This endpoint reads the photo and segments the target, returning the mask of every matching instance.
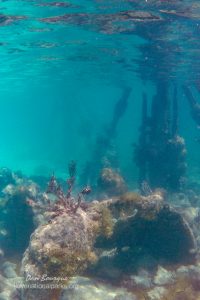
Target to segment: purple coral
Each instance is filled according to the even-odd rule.
[[[77,170],[75,161],[71,161],[68,166],[69,177],[67,180],[68,188],[66,194],[65,194],[63,189],[61,185],[59,185],[54,174],[52,176],[49,181],[47,189],[47,193],[51,193],[57,197],[57,199],[56,203],[52,206],[50,208],[53,213],[52,218],[54,218],[64,213],[76,213],[77,210],[80,206],[83,210],[87,205],[84,204],[84,196],[90,194],[91,190],[92,189],[88,186],[82,189],[80,193],[78,193],[78,197],[76,202],[72,196],[72,192],[76,179],[76,170]]]

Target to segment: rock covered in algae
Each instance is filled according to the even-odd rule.
[[[104,202],[115,221],[112,234],[108,239],[101,237],[96,240],[96,247],[111,249],[117,248],[116,255],[112,259],[114,264],[121,268],[127,272],[132,272],[136,271],[138,267],[141,267],[142,262],[146,257],[150,257],[149,266],[153,265],[157,261],[174,264],[183,262],[188,263],[195,261],[196,257],[196,241],[193,233],[187,221],[177,212],[164,202],[160,195],[151,195],[148,197],[142,197],[139,195],[132,193],[124,196],[118,199],[108,200]]]
[[[127,188],[124,180],[120,173],[115,170],[114,170],[111,168],[103,168],[101,172],[100,176],[98,180],[98,187],[103,191],[109,196],[115,196],[120,195],[126,192]]]
[[[134,274],[140,267],[145,267],[142,263],[146,257],[149,257],[150,264],[168,263],[172,264],[194,262],[196,246],[195,238],[189,225],[181,215],[164,202],[161,194],[153,194],[147,197],[143,197],[134,193],[128,193],[118,198],[106,200],[101,202],[95,201],[88,204],[85,210],[79,209],[74,213],[64,213],[51,220],[51,222],[47,224],[39,226],[32,236],[29,246],[24,255],[22,266],[23,277],[40,278],[45,274],[50,278],[48,282],[54,282],[55,277],[64,277],[68,281],[71,277],[81,275],[86,271],[94,276],[117,280],[124,274]],[[38,300],[51,299],[53,291],[45,289],[27,290],[23,292],[23,299],[31,300],[37,298]],[[156,279],[155,283],[168,283],[169,277],[167,273],[160,269]],[[105,270],[109,268],[110,274]]]
[[[31,239],[28,250],[26,252],[23,261],[24,271],[28,273],[32,271],[27,267],[27,263],[33,262],[36,267],[35,272],[37,269],[37,274],[43,274],[44,271],[48,270],[48,275],[55,276],[64,275],[68,277],[80,272],[86,268],[87,262],[93,260],[94,258],[92,251],[92,247],[94,236],[93,228],[90,220],[82,210],[81,213],[74,215],[70,215],[64,214],[58,217],[49,224],[43,225],[36,230]]]
[[[8,255],[22,255],[29,243],[30,236],[34,230],[36,226],[35,217],[38,214],[34,212],[33,207],[29,203],[29,201],[36,202],[36,197],[38,200],[39,188],[32,180],[25,177],[19,172],[15,173],[10,170],[6,168],[0,168],[0,189],[1,193],[0,210],[0,217],[1,221],[0,228],[0,242],[2,249]]]
[[[95,232],[95,228],[85,212],[80,209],[76,214],[63,214],[52,220],[52,222],[48,224],[40,226],[33,234],[28,248],[25,253],[22,263],[22,270],[24,278],[33,278],[33,283],[35,278],[41,278],[45,273],[49,279],[45,282],[57,283],[55,278],[61,278],[61,280],[66,282],[68,278],[77,274],[81,274],[86,269],[88,264],[93,262],[96,258],[92,247],[94,242]],[[44,295],[52,292],[44,289],[43,291],[39,290],[32,291],[26,290],[24,299],[34,299],[35,295],[39,299],[43,299]]]
[[[140,249],[146,254],[150,254],[154,258],[158,260],[162,259],[171,262],[179,262],[191,259],[193,259],[193,251],[196,247],[193,235],[187,223],[175,212],[164,208],[154,216],[154,219],[149,219],[148,215],[138,215],[132,217],[128,220],[121,220],[116,226],[113,235],[113,242],[121,249],[125,247],[130,247],[130,251]]]
[[[7,254],[11,254],[14,252],[19,254],[23,253],[28,245],[30,237],[35,228],[34,221],[34,214],[32,208],[27,204],[27,199],[30,195],[30,192],[27,186],[17,186],[12,189],[12,194],[6,195],[6,202],[4,206],[4,213],[3,220],[2,224],[3,228],[7,234],[0,238],[2,241],[2,247],[6,250]]]

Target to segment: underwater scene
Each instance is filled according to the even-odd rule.
[[[0,300],[200,300],[200,1],[185,0],[0,0],[0,153]]]

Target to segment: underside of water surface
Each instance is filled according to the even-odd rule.
[[[200,2],[191,0],[84,0],[55,1],[51,0],[0,0],[0,220],[0,300],[200,300],[200,104]]]

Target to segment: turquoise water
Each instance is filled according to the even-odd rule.
[[[182,0],[60,0],[0,0],[0,251],[0,299],[7,300],[78,300],[143,300],[195,300],[200,299],[200,99],[200,1]],[[27,276],[41,279],[44,274],[60,277],[67,276],[79,288],[75,291],[67,285],[66,292],[62,285],[52,290],[13,287],[12,279],[27,283]],[[185,292],[179,297],[179,291],[183,288]],[[174,290],[178,292],[172,296]]]
[[[116,102],[119,98],[124,87],[130,86],[132,90],[127,110],[120,122],[115,140],[120,166],[130,181],[134,180],[136,171],[132,157],[132,143],[137,142],[138,130],[140,125],[142,92],[146,91],[150,98],[155,92],[156,76],[167,77],[170,83],[183,84],[197,84],[199,71],[198,64],[199,3],[194,1],[174,1],[170,2],[156,1],[83,1],[62,2],[48,1],[1,1],[0,36],[0,52],[1,56],[0,77],[0,109],[1,113],[0,124],[1,145],[0,150],[0,164],[16,170],[19,169],[28,174],[40,173],[63,172],[68,160],[76,159],[81,169],[92,153],[97,136],[109,122]],[[193,142],[198,132],[188,112],[188,106],[180,89],[180,128],[186,140],[192,167],[197,168],[199,143]],[[148,12],[160,20],[121,18],[119,13],[133,10]]]

